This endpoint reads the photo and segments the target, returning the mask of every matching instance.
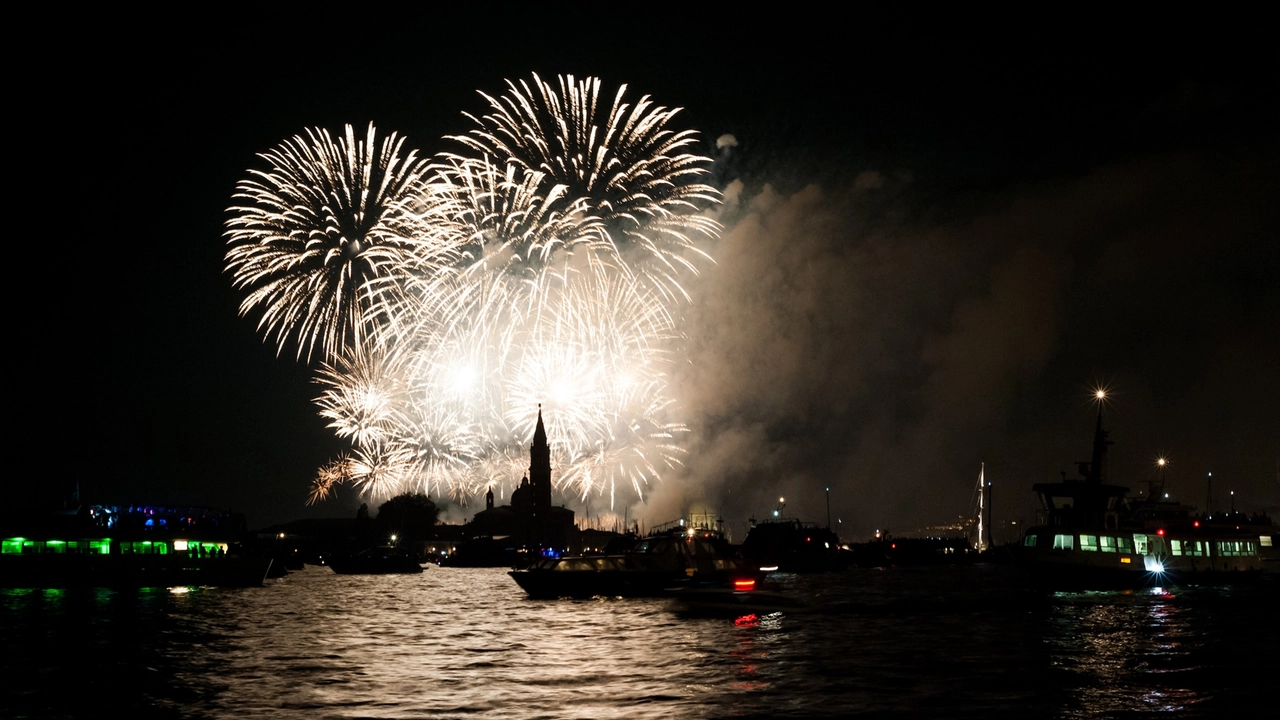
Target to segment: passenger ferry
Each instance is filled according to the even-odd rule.
[[[271,565],[271,558],[246,556],[238,544],[245,530],[242,516],[206,508],[179,508],[135,505],[121,506],[93,505],[45,517],[32,517],[0,534],[0,587],[17,588],[119,587],[208,585],[213,586],[246,586],[261,585]]]
[[[1150,491],[1145,499],[1130,499],[1128,488],[1106,482],[1107,436],[1099,409],[1091,462],[1078,464],[1082,478],[1033,486],[1042,503],[1038,525],[1027,530],[1017,553],[1018,562],[1041,584],[1061,589],[1159,586],[1183,583],[1233,582],[1257,578],[1263,573],[1264,557],[1271,554],[1277,530],[1266,515],[1194,515],[1188,506],[1162,499],[1163,491]]]

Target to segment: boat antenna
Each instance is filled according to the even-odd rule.
[[[832,530],[831,529],[830,496],[830,488],[828,485],[825,489],[826,493],[827,524],[828,531]]]
[[[1107,395],[1105,389],[1098,389],[1093,393],[1098,405],[1098,409],[1092,458],[1090,463],[1086,480],[1093,483],[1105,484],[1107,480],[1106,465],[1106,447],[1112,443],[1106,439],[1108,434],[1103,428],[1102,422],[1103,408]]]

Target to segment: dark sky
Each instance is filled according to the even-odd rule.
[[[22,202],[14,210],[34,209],[9,295],[19,330],[7,350],[16,387],[10,510],[50,501],[79,484],[86,501],[186,503],[234,508],[258,526],[302,516],[347,515],[359,501],[349,494],[312,509],[302,505],[313,471],[342,448],[315,413],[310,370],[263,343],[223,273],[223,224],[232,189],[259,153],[307,127],[375,123],[428,154],[444,148],[441,136],[467,130],[461,112],[482,109],[477,89],[500,93],[504,78],[592,74],[685,109],[683,123],[702,132],[727,201],[720,215],[727,229],[688,312],[689,362],[674,384],[692,427],[688,472],[658,489],[643,512],[655,523],[707,506],[734,520],[765,512],[779,493],[800,516],[821,520],[824,485],[850,535],[883,526],[904,531],[965,515],[981,461],[998,487],[997,515],[1032,519],[1031,487],[1088,456],[1092,416],[1087,393],[1099,381],[1112,388],[1113,480],[1138,488],[1160,452],[1171,457],[1170,486],[1186,501],[1202,506],[1207,471],[1247,510],[1280,506],[1280,248],[1277,57],[1261,37],[1228,36],[1212,20],[1173,29],[1079,22],[1014,31],[956,17],[921,26],[918,18],[767,17],[656,8],[615,14],[489,10],[472,16],[396,10],[326,13],[303,5],[170,22],[152,16],[79,18],[75,27],[49,34],[15,83]],[[716,152],[714,140],[727,132],[739,145]]]

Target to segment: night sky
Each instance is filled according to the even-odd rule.
[[[429,155],[447,147],[440,137],[469,129],[461,113],[484,109],[476,90],[501,93],[505,78],[595,75],[684,110],[680,126],[699,129],[726,202],[719,215],[727,228],[687,312],[688,358],[672,384],[691,426],[687,472],[671,476],[636,513],[655,524],[704,507],[734,521],[765,514],[780,494],[802,519],[825,520],[824,487],[848,537],[884,528],[902,532],[968,515],[980,462],[996,486],[996,519],[1034,519],[1031,482],[1051,481],[1089,455],[1096,384],[1111,389],[1112,481],[1144,488],[1158,454],[1170,457],[1169,487],[1178,499],[1204,507],[1206,473],[1213,471],[1217,503],[1251,511],[1280,506],[1280,131],[1275,46],[1206,22],[1184,27],[1054,25],[1054,31],[977,30],[941,19],[926,29],[899,18],[767,17],[656,8],[615,15],[490,10],[471,16],[385,9],[326,14],[301,6],[229,17],[220,11],[181,25],[148,16],[84,18],[45,41],[73,63],[35,59],[17,77],[20,212],[34,210],[8,297],[19,328],[7,348],[15,393],[7,512],[62,500],[79,484],[84,501],[202,504],[245,512],[254,527],[301,517],[348,516],[360,502],[350,491],[314,508],[303,505],[314,470],[344,448],[316,414],[311,370],[264,342],[223,272],[223,229],[232,190],[261,152],[308,127],[375,124]],[[724,133],[738,145],[716,149]]]

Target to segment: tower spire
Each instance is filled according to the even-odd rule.
[[[549,445],[541,412],[541,404],[539,404],[538,418],[530,453],[529,479],[532,490],[533,505],[536,523],[545,522],[551,507],[551,492],[552,488]]]
[[[539,402],[538,409],[538,417],[533,440],[534,447],[547,447],[547,438],[541,411],[541,405]]]

